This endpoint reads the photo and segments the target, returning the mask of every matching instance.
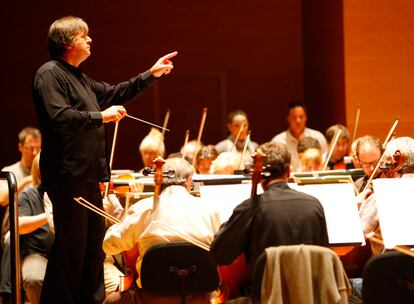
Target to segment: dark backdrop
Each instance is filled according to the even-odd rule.
[[[81,65],[82,70],[95,79],[113,83],[124,80],[148,69],[160,56],[178,49],[179,55],[174,59],[175,67],[173,73],[163,78],[154,86],[126,107],[129,114],[161,124],[167,109],[171,110],[169,127],[171,131],[166,134],[167,153],[176,152],[183,143],[186,129],[190,129],[191,139],[196,137],[203,106],[209,108],[202,142],[215,144],[226,136],[226,118],[229,111],[240,108],[248,112],[254,141],[261,143],[267,141],[286,128],[285,115],[287,102],[294,99],[304,100],[309,109],[309,126],[323,131],[332,123],[345,122],[344,97],[342,1],[319,0],[263,1],[240,0],[236,1],[139,1],[135,0],[107,1],[73,1],[42,0],[24,3],[18,2],[1,11],[2,40],[0,122],[2,144],[0,162],[1,167],[18,160],[17,131],[28,125],[37,125],[31,98],[31,80],[37,68],[48,59],[46,48],[46,35],[49,25],[57,18],[71,14],[82,17],[89,25],[92,42],[92,56]],[[151,129],[147,126],[125,118],[120,125],[114,168],[141,168],[138,150],[139,142]],[[112,135],[113,126],[109,126],[107,134]]]

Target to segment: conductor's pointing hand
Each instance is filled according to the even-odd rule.
[[[162,76],[164,74],[169,74],[174,67],[172,62],[170,59],[175,56],[176,56],[178,52],[176,51],[175,51],[164,56],[157,60],[157,61],[151,68],[152,75],[157,78]]]

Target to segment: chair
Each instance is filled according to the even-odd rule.
[[[270,303],[274,304],[285,303],[347,303],[347,295],[351,288],[340,260],[338,256],[331,250],[324,247],[309,245],[291,245],[287,246],[269,247],[261,255],[256,262],[255,268],[253,272],[252,285],[253,298],[256,303]]]
[[[367,263],[364,269],[363,280],[363,297],[364,303],[370,304],[371,303],[379,304],[386,303],[396,303],[403,304],[414,303],[414,258],[410,256],[397,252],[389,252],[384,254],[371,258]]]
[[[206,293],[217,289],[219,284],[219,278],[216,266],[212,261],[208,252],[189,243],[170,243],[168,244],[156,245],[150,248],[144,255],[141,268],[141,282],[143,290],[153,294],[165,296],[177,295],[181,295],[181,303],[185,303],[187,295],[193,295]]]

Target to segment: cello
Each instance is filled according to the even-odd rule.
[[[247,269],[247,265],[244,253],[241,253],[230,265],[224,265],[218,266],[218,270],[222,284],[224,287],[225,298],[230,299],[240,297],[242,293],[241,291],[245,288],[249,281],[249,277]],[[252,156],[254,164],[252,175],[252,182],[251,193],[250,197],[253,198],[257,195],[257,187],[260,182],[262,178],[262,174],[263,162],[265,156],[259,148]]]

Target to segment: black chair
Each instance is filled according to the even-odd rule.
[[[189,243],[170,243],[168,244],[156,245],[150,248],[144,255],[141,268],[141,283],[144,290],[152,294],[166,296],[181,295],[181,303],[185,303],[186,296],[206,293],[217,289],[219,284],[219,278],[217,268],[211,259],[208,252]]]
[[[363,302],[368,304],[373,303],[377,304],[388,303],[409,304],[414,303],[414,258],[410,256],[397,252],[390,252],[371,258],[365,266],[363,277]]]

